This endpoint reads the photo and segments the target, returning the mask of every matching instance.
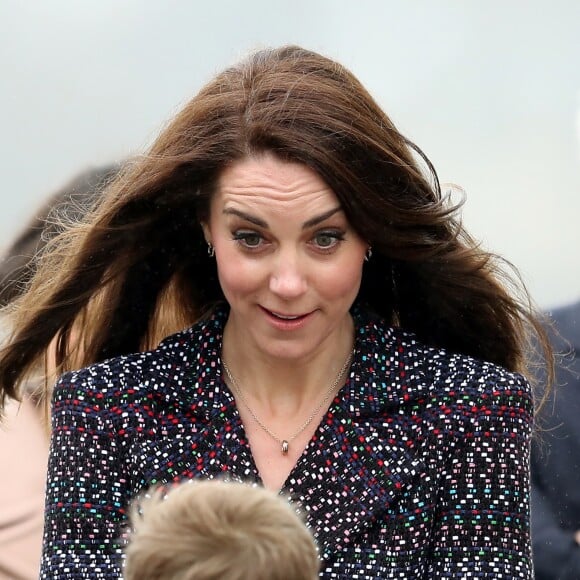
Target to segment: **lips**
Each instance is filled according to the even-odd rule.
[[[270,310],[264,307],[260,307],[264,313],[268,315],[269,319],[278,326],[280,325],[284,327],[293,328],[305,321],[309,318],[313,311],[299,314],[293,313],[281,312]]]

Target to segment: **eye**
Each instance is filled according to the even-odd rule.
[[[249,249],[256,249],[260,247],[264,241],[262,236],[256,232],[250,231],[237,231],[233,233],[233,238],[238,244],[244,248]]]
[[[337,246],[340,242],[344,240],[344,234],[339,231],[324,231],[318,233],[314,236],[313,241],[314,245],[323,250],[329,250]]]

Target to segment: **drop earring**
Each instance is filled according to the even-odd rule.
[[[372,256],[372,248],[373,247],[369,246],[365,254],[364,260],[367,262],[369,261]]]
[[[207,252],[209,257],[214,257],[215,255],[215,250],[213,246],[209,241],[207,244]]]

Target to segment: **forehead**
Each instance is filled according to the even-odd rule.
[[[299,163],[283,161],[270,154],[264,154],[257,157],[250,157],[237,161],[225,169],[219,176],[216,197],[219,204],[232,205],[240,204],[254,206],[263,205],[277,207],[300,207],[306,210],[310,207],[335,206],[341,205],[334,192],[317,173],[305,165]]]

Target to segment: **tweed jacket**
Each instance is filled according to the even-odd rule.
[[[390,326],[359,308],[354,315],[356,332],[355,353],[347,379],[283,486],[315,535],[322,560],[321,579],[415,578],[533,578],[529,528],[529,450],[533,400],[525,378],[488,363],[423,345],[412,334]],[[261,483],[234,399],[221,377],[221,336],[228,311],[218,309],[210,319],[165,340],[156,350],[112,359],[62,376],[54,390],[52,443],[48,477],[42,579],[107,579],[121,577],[122,532],[129,500],[149,485],[189,478],[227,478]]]

